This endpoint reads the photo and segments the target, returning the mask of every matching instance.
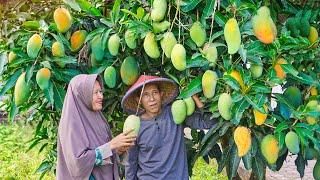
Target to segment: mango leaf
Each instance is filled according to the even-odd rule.
[[[245,97],[245,99],[249,104],[253,106],[253,108],[261,112],[265,112],[264,107],[263,109],[262,105],[258,106],[260,105],[256,103],[252,100],[256,98],[253,97],[248,95],[243,96]],[[261,99],[258,99],[258,103],[261,102]]]
[[[228,122],[224,124],[219,131],[219,136],[223,136],[228,130],[231,126],[232,128],[232,123]]]
[[[301,179],[304,175],[305,167],[305,160],[303,159],[303,155],[300,153],[299,152],[297,159],[295,160],[295,164],[297,168],[297,171],[299,172]]]
[[[111,27],[110,29],[106,30],[103,35],[102,38],[102,42],[101,40],[102,45],[102,49],[106,49],[107,42],[111,31],[112,31]]]
[[[39,21],[25,21],[24,23],[23,21],[22,27],[29,30],[38,30],[40,28],[40,24]]]
[[[102,16],[102,15],[99,9],[98,9],[92,5],[91,4],[89,1],[85,0],[76,0],[76,1],[80,7],[81,9],[82,10],[91,14],[95,16]]]
[[[206,0],[206,4],[204,9],[202,13],[201,19],[201,23],[204,24],[206,23],[206,19],[213,14],[215,2],[215,0]]]
[[[208,60],[207,60],[203,57],[201,56],[199,56],[193,59],[188,59],[187,62],[187,68],[193,68],[197,67],[204,68],[209,67],[209,63],[210,64]]]
[[[10,75],[10,77],[7,81],[5,85],[3,87],[0,92],[0,97],[2,96],[10,89],[14,86],[17,80],[22,73],[22,70],[24,69],[20,69],[18,70],[12,75]]]
[[[280,65],[283,70],[287,73],[294,75],[292,76],[296,76],[300,73],[296,70],[295,69],[291,64],[282,64]]]
[[[235,103],[231,110],[233,112],[234,116],[234,118],[230,121],[234,124],[237,125],[239,124],[243,114],[245,110],[249,108],[250,106],[250,104],[244,99],[243,99],[240,101]]]
[[[265,171],[266,167],[263,163],[263,160],[259,157],[263,157],[262,156],[258,156],[256,155],[253,159],[252,167],[252,171],[256,173],[255,174],[257,177],[257,179],[262,180],[264,179],[265,175]]]
[[[45,96],[52,105],[54,104],[54,95],[52,83],[53,82],[49,81],[49,87],[46,89],[44,91]]]
[[[251,90],[252,90],[257,93],[271,93],[271,88],[270,88],[262,83],[258,82],[257,82],[252,85],[251,86]]]
[[[77,2],[74,0],[63,0],[64,3],[67,4],[73,9],[77,11],[81,11],[81,9]]]
[[[55,108],[62,110],[62,106],[63,106],[64,99],[66,92],[62,87],[54,83],[53,83],[54,99],[55,104]]]
[[[215,22],[221,27],[224,27],[228,19],[220,12],[218,10],[215,14],[215,19],[214,17]]]
[[[188,12],[194,9],[202,0],[190,0],[190,1],[183,3],[181,7],[181,10],[185,12]]]
[[[218,133],[217,133],[213,135],[208,142],[208,143],[201,147],[200,154],[202,156],[206,156],[209,152],[214,146],[216,143],[217,145],[217,142],[220,137]]]
[[[11,104],[10,109],[8,115],[8,122],[13,123],[13,121],[15,117],[18,113],[18,108],[15,103],[14,100],[14,96],[12,96],[11,100]]]
[[[221,159],[222,155],[221,149],[219,145],[219,144],[216,143],[213,148],[209,151],[209,156],[211,159],[216,158],[216,159],[218,163]]]
[[[249,150],[247,154],[244,156],[242,158],[243,163],[246,169],[247,170],[251,170],[252,168],[252,157],[251,150]]]
[[[129,10],[125,9],[121,9],[121,11],[132,16],[137,19],[140,19],[137,15]]]
[[[104,32],[106,28],[102,27],[103,28],[98,28],[89,33],[85,40],[85,43],[91,40],[98,34],[100,34]]]
[[[284,150],[286,150],[284,154],[279,157],[276,162],[276,166],[275,170],[278,171],[280,170],[283,165],[284,161],[285,161],[288,154],[288,150],[286,149]]]
[[[278,125],[277,126],[274,132],[277,133],[279,133],[289,128],[288,124],[286,122],[282,122]]]
[[[32,65],[32,66],[27,67],[26,70],[26,82],[29,83],[32,77],[35,66]]]
[[[227,162],[229,159],[231,150],[232,144],[230,146],[230,143],[228,147],[227,145],[227,147],[223,149],[222,157],[220,161],[218,163],[218,173],[221,173],[224,168],[225,167]]]
[[[238,152],[237,147],[234,143],[231,149],[230,156],[229,169],[230,167],[229,173],[231,173],[227,176],[229,176],[229,179],[231,179],[236,176],[237,172],[240,162],[241,158],[238,156]]]
[[[319,82],[314,79],[310,76],[304,73],[300,72],[299,71],[299,75],[295,76],[291,76],[291,78],[295,79],[293,80],[297,80],[297,81],[307,85],[313,85],[320,86]]]
[[[223,126],[224,123],[225,125],[224,121],[219,121],[219,123],[217,123],[214,127],[210,128],[210,129],[205,135],[202,139],[201,144],[202,145],[219,129]]]
[[[118,22],[120,10],[121,0],[115,0],[111,14],[111,19],[113,23],[117,23]]]
[[[191,81],[187,87],[183,90],[182,91],[179,96],[178,98],[180,98],[184,99],[192,96],[193,95],[202,91],[202,77],[201,75]]]

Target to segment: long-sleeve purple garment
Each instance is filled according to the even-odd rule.
[[[185,120],[185,124],[181,125],[177,125],[174,123],[171,111],[171,106],[167,105],[163,110],[161,114],[150,120],[141,120],[141,124],[136,143],[136,145],[131,148],[128,153],[128,163],[126,166],[126,180],[135,180],[139,179],[146,180],[177,180],[175,179],[184,180],[189,179],[187,163],[187,157],[183,131],[185,126],[197,129],[208,129],[212,127],[216,124],[216,120],[210,120],[209,115],[202,115],[198,112],[194,113]]]

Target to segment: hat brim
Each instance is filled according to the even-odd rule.
[[[162,106],[164,106],[168,104],[174,100],[177,96],[179,92],[179,89],[177,84],[173,81],[169,79],[165,78],[157,78],[155,79],[147,80],[143,83],[140,84],[134,88],[130,89],[125,95],[122,100],[121,105],[124,111],[130,114],[135,114],[137,110],[138,104],[136,97],[137,97],[136,92],[143,87],[143,84],[147,84],[154,83],[158,84],[160,90],[163,94],[162,101]],[[144,110],[140,107],[138,114],[139,113],[140,114],[144,112]]]

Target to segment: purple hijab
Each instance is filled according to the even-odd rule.
[[[97,79],[100,84],[103,88],[103,83],[101,77],[96,74],[88,75],[81,74],[74,77],[70,82],[64,101],[61,119],[59,125],[58,132],[57,153],[58,151],[57,160],[57,180],[88,180],[90,175],[92,174],[96,180],[104,179],[105,180],[118,180],[119,178],[116,154],[114,152],[112,157],[113,164],[109,164],[101,166],[94,166],[95,160],[95,148],[110,141],[112,137],[109,125],[106,120],[101,111],[93,111],[92,104],[94,83]]]

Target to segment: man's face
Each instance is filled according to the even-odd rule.
[[[162,94],[156,84],[147,84],[144,89],[144,91],[142,94],[141,103],[142,105],[146,111],[146,113],[151,114],[157,115],[161,111],[162,99]]]

